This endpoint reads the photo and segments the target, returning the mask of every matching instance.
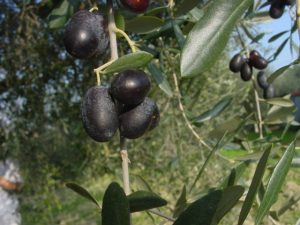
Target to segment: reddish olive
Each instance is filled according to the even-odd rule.
[[[137,105],[142,102],[150,90],[151,85],[148,77],[146,73],[145,73],[141,70],[125,70],[116,75],[113,79],[111,85],[110,92],[112,96],[120,102],[127,105]]]
[[[126,8],[131,11],[137,13],[141,13],[146,11],[149,5],[149,0],[120,0],[121,4]]]
[[[257,69],[261,70],[266,68],[268,65],[268,61],[261,56],[260,53],[255,50],[254,50],[250,52],[249,61],[249,65],[250,65],[256,68]]]

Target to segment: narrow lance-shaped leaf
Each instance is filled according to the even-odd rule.
[[[193,123],[198,124],[204,123],[203,122],[211,119],[216,117],[227,108],[230,104],[232,100],[232,97],[227,97],[229,96],[225,97],[221,100],[211,109],[205,112],[199,116],[196,117],[192,119]]]
[[[67,187],[83,197],[87,199],[96,205],[97,207],[101,208],[98,202],[97,201],[86,189],[79,185],[75,183],[67,183],[66,186]]]
[[[269,155],[271,151],[272,147],[271,145],[268,149],[267,148],[259,161],[254,175],[250,186],[245,200],[240,213],[239,218],[238,225],[242,225],[247,217],[247,216],[249,213],[251,208],[257,192],[259,187],[260,187],[261,183],[266,167]]]
[[[173,225],[206,225],[211,224],[212,221],[217,208],[220,201],[222,197],[222,190],[217,190],[211,192],[200,199],[190,204],[186,210],[182,212],[178,218],[174,223]]]
[[[145,66],[151,61],[153,57],[150,53],[142,51],[137,51],[139,52],[132,53],[121,57],[115,61],[104,70],[104,73],[113,73],[121,71],[127,69],[137,68]]]
[[[126,30],[132,32],[136,33],[141,34],[149,33],[156,30],[160,28],[164,23],[161,19],[153,16],[140,16],[126,22]]]
[[[225,189],[222,194],[222,197],[219,203],[212,222],[211,225],[217,225],[222,218],[234,207],[243,194],[244,192],[244,188],[241,186],[232,186]]]
[[[184,36],[178,24],[173,21],[172,21],[174,33],[178,44],[181,50],[183,48],[185,40]]]
[[[187,195],[186,191],[187,193],[186,189],[186,188],[185,184],[178,199],[175,205],[175,207],[173,215],[176,219],[180,213],[187,207],[187,198],[186,193]]]
[[[164,91],[169,97],[172,97],[173,94],[170,86],[169,83],[165,77],[162,73],[157,67],[155,64],[151,63],[149,63],[147,67],[150,73],[158,85],[160,89]]]
[[[197,23],[189,34],[182,52],[181,59],[181,75],[184,77],[198,75],[209,69],[214,64],[221,54],[225,47],[229,39],[229,37],[236,23],[245,11],[253,2],[253,0],[217,0],[212,3],[206,13]]]
[[[102,212],[102,225],[130,225],[130,217],[129,204],[125,193],[121,187],[117,183],[113,182],[109,186],[105,192],[103,199]]]
[[[129,203],[130,208],[130,212],[138,212],[148,210],[150,209],[159,207],[164,206],[167,204],[167,201],[156,194],[152,192],[142,191],[137,191],[127,196]]]
[[[271,207],[276,201],[279,193],[281,189],[286,176],[290,167],[295,151],[295,142],[294,142],[289,145],[289,146],[276,166],[271,176],[265,192],[264,197],[257,211],[257,214],[255,220],[255,224],[257,225],[261,224],[262,221],[264,217],[268,212]]]
[[[268,41],[270,43],[275,41],[282,36],[288,32],[290,31],[283,31],[281,32],[276,34],[271,37]]]

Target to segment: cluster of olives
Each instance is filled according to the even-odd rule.
[[[251,79],[253,72],[253,67],[259,70],[261,70],[265,69],[268,65],[268,61],[264,58],[262,57],[258,51],[254,50],[252,50],[249,55],[249,59],[242,55],[238,54],[234,55],[230,62],[229,67],[231,71],[235,73],[240,72],[240,75],[242,80],[247,81],[251,80]]]
[[[95,86],[89,89],[85,95],[82,105],[82,115],[84,127],[89,136],[96,141],[103,142],[111,140],[119,127],[120,136],[130,139],[134,139],[140,137],[148,131],[151,130],[157,126],[160,118],[159,110],[155,102],[146,96],[150,90],[150,81],[147,75],[142,70],[125,70],[114,76],[110,88]]]
[[[293,4],[293,0],[268,0],[268,1],[271,5],[270,9],[269,10],[269,14],[273,19],[277,19],[281,17],[282,16],[284,12],[285,6],[288,6]]]
[[[268,65],[268,61],[263,57],[261,55],[258,51],[254,50],[252,50],[249,55],[249,58],[246,57],[240,54],[237,54],[233,56],[233,57],[230,61],[229,66],[230,70],[235,73],[240,72],[240,76],[243,81],[247,81],[251,80],[253,73],[253,67],[259,70],[264,70]],[[264,94],[264,98],[270,98],[274,97],[274,89],[272,85],[267,82],[267,79],[263,71],[259,71],[259,72],[257,76],[257,82],[259,86],[263,89]]]

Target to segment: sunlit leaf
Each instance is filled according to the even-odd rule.
[[[295,144],[294,142],[289,145],[289,146],[285,152],[276,166],[271,176],[268,184],[262,201],[257,211],[257,214],[255,220],[255,224],[258,225],[261,223],[264,217],[268,212],[271,207],[277,200],[278,195],[281,189],[291,164],[293,158],[295,153]]]

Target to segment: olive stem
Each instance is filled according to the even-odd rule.
[[[109,0],[107,1],[108,7],[108,27],[110,43],[111,57],[111,61],[115,60],[119,57],[118,56],[117,39],[115,29],[116,29],[116,25],[115,23],[113,7],[112,2],[113,1]]]
[[[98,9],[98,7],[97,6],[93,6],[89,11],[90,12],[97,11]]]
[[[189,121],[187,117],[181,100],[181,96],[179,88],[178,83],[177,77],[175,72],[174,71],[173,76],[175,86],[175,90],[177,95],[178,100],[179,108],[189,129],[190,129],[192,133],[199,141],[199,142],[210,150],[212,150],[212,149],[198,134],[193,127]]]
[[[135,46],[135,42],[131,40],[127,34],[122,30],[117,28],[116,26],[114,29],[114,32],[121,34],[126,40],[128,43],[133,53],[137,51]]]
[[[128,156],[127,146],[127,142],[126,138],[122,137],[120,137],[120,153],[122,161],[123,180],[125,194],[127,195],[131,194],[130,186],[129,173],[129,166],[128,166],[130,162]]]
[[[296,11],[297,23],[299,36],[300,39],[300,0],[296,0]],[[300,51],[300,47],[299,50]],[[300,54],[300,52],[298,53]]]
[[[169,221],[174,222],[175,222],[175,219],[165,215],[160,212],[156,210],[151,209],[153,210],[148,210],[149,212],[153,214],[161,217]]]
[[[259,100],[259,95],[258,95],[256,82],[254,78],[255,77],[252,77],[254,93],[256,106],[257,114],[257,120],[258,118],[257,124],[258,126],[260,139],[264,138],[263,137],[263,123],[261,111]]]

